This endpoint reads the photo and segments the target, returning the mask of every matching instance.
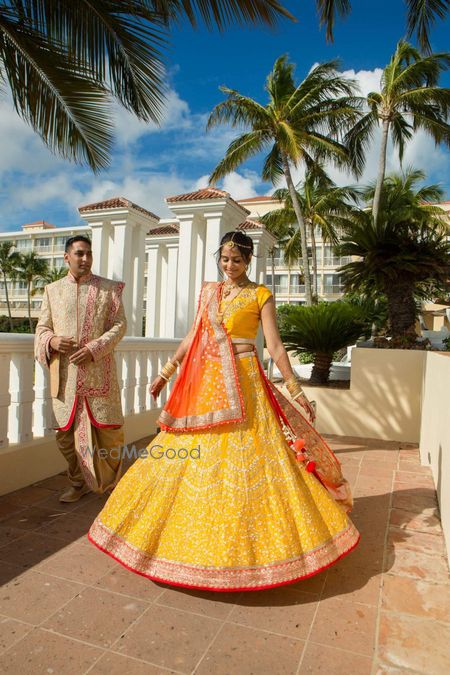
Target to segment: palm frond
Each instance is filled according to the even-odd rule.
[[[223,86],[219,89],[229,96],[228,98],[215,106],[210,114],[207,124],[207,130],[208,130],[220,124],[228,124],[234,127],[239,126],[250,127],[258,125],[258,127],[269,126],[271,121],[270,116],[266,108],[251,98],[242,95],[235,90]]]
[[[335,18],[337,13],[341,18],[345,18],[350,13],[351,7],[349,0],[316,0],[316,5],[320,21],[320,27],[325,26],[326,30],[326,40],[332,42],[333,40],[333,34]]]
[[[283,6],[275,0],[245,0],[244,2],[236,0],[209,0],[205,3],[201,0],[152,0],[141,3],[148,6],[154,12],[162,14],[169,25],[173,21],[181,21],[187,18],[193,27],[197,27],[200,18],[208,28],[217,27],[221,30],[228,26],[232,26],[236,23],[241,24],[256,24],[263,23],[274,27],[282,16],[295,21],[294,16]]]
[[[214,183],[218,180],[234,170],[249,158],[259,153],[266,146],[270,143],[270,139],[265,132],[256,131],[252,131],[243,134],[231,142],[227,150],[224,158],[220,161],[211,174],[210,179],[210,183]]]
[[[447,14],[449,5],[448,0],[406,0],[407,8],[407,26],[408,36],[411,37],[416,32],[421,49],[425,52],[431,52],[430,35],[431,29],[437,18],[444,19]]]
[[[108,165],[112,136],[110,100],[105,88],[79,73],[74,72],[63,51],[48,43],[45,39],[25,27],[16,25],[2,12],[0,16],[0,58],[11,89],[14,105],[17,111],[34,128],[51,150],[78,162],[87,162],[95,171]]]

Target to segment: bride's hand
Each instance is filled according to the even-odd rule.
[[[311,424],[313,424],[316,418],[316,413],[314,407],[302,391],[295,399],[302,407],[308,415]]]
[[[154,398],[155,402],[160,393],[167,383],[160,375],[158,375],[151,384],[149,388],[150,395]]]

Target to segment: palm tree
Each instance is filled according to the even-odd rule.
[[[407,7],[407,36],[410,37],[416,32],[420,47],[425,52],[431,52],[430,40],[430,29],[437,19],[444,19],[448,11],[448,0],[405,0]],[[333,32],[335,17],[336,13],[343,17],[349,14],[351,8],[351,4],[349,0],[315,0],[319,14],[321,26],[325,25],[327,39],[333,41]]]
[[[313,295],[318,298],[318,275],[316,230],[320,230],[322,241],[337,245],[339,239],[338,234],[342,224],[346,222],[354,207],[349,202],[356,202],[359,192],[356,188],[350,186],[338,187],[328,176],[321,165],[316,165],[306,172],[305,178],[297,192],[297,196],[308,231],[311,242],[313,286]],[[285,252],[285,259],[290,262],[298,259],[298,255],[294,258],[296,252],[299,248],[298,230],[293,230],[292,226],[296,219],[290,195],[286,189],[280,189],[274,192],[273,197],[283,203],[283,207],[269,212],[260,218],[270,232],[276,236],[282,232],[286,238],[286,228],[290,228],[293,236],[280,246]]]
[[[44,274],[40,275],[40,279],[41,279],[44,285],[52,283],[61,279],[67,275],[68,271],[68,267],[61,267],[59,268],[54,268],[50,269]]]
[[[208,120],[208,129],[222,123],[229,123],[233,127],[243,127],[247,130],[231,142],[224,157],[212,172],[209,182],[214,182],[234,170],[248,159],[265,150],[269,150],[262,171],[262,178],[275,184],[284,176],[292,202],[300,234],[305,286],[306,304],[312,305],[312,293],[308,259],[306,226],[292,177],[292,169],[304,164],[309,169],[316,161],[327,160],[339,166],[351,166],[356,170],[361,169],[363,157],[357,152],[352,155],[341,141],[342,134],[353,125],[359,117],[359,100],[354,95],[356,87],[354,82],[337,74],[338,61],[333,61],[315,66],[297,87],[294,81],[294,64],[288,62],[287,56],[281,56],[276,62],[266,81],[266,89],[270,100],[264,105],[227,87],[220,88],[229,98],[215,106]]]
[[[377,182],[372,207],[373,216],[376,221],[380,207],[381,191],[385,175],[387,144],[390,131],[394,146],[398,148],[400,162],[403,157],[405,143],[412,138],[414,132],[422,128],[433,138],[436,144],[443,142],[450,147],[450,126],[447,121],[450,107],[450,89],[438,86],[439,76],[450,66],[450,53],[436,53],[424,57],[413,47],[404,41],[400,41],[390,61],[384,69],[380,85],[381,91],[369,93],[366,99],[370,110],[357,123],[348,135],[347,140],[352,151],[362,155],[365,146],[370,143],[375,128],[381,123],[382,131]]]
[[[49,270],[47,262],[40,257],[33,251],[25,254],[21,254],[19,263],[17,266],[17,278],[27,283],[27,295],[28,315],[30,330],[32,334],[34,331],[31,315],[31,298],[32,292],[31,288],[33,280],[41,278],[48,273]]]
[[[67,275],[68,269],[65,267],[58,268],[48,268],[46,272],[38,277],[31,292],[31,296],[33,297],[37,294],[42,294],[44,289],[45,285],[52,283],[61,279]]]
[[[12,333],[13,329],[13,324],[8,289],[8,284],[14,276],[16,267],[20,259],[19,254],[13,250],[14,246],[12,241],[5,241],[0,243],[0,269],[5,289],[5,293],[8,313],[10,330]]]
[[[447,238],[446,213],[430,202],[442,199],[442,190],[433,184],[416,190],[416,184],[425,178],[423,172],[410,170],[404,175],[393,174],[385,179],[383,189],[378,220],[374,221],[370,212],[362,210],[354,214],[340,245],[335,249],[339,255],[354,256],[354,260],[340,269],[346,290],[371,294],[382,293],[387,297],[390,328],[392,337],[410,336],[415,339],[416,297],[446,286],[450,277],[450,244]],[[367,193],[373,197],[374,186]]]
[[[306,351],[313,354],[313,367],[310,379],[310,384],[323,384],[328,381],[333,355],[337,351],[354,343],[364,332],[364,320],[359,308],[342,301],[328,303],[321,303],[311,307],[293,306],[284,319],[280,326],[280,334],[286,348],[298,354]]]
[[[216,25],[220,28],[236,22],[274,24],[281,14],[293,18],[276,0],[207,0],[203,3],[192,0],[118,0],[114,2],[98,0],[94,3],[83,0],[60,1],[50,0],[0,0],[0,62],[1,80],[7,80],[16,110],[34,129],[51,149],[72,160],[88,163],[95,171],[108,165],[112,136],[112,122],[111,97],[115,98],[127,109],[146,121],[160,122],[163,112],[165,77],[161,51],[167,41],[168,29],[175,22],[185,17],[195,26],[199,16],[208,26]]]

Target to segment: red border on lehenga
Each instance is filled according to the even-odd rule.
[[[337,557],[323,565],[312,571],[294,578],[285,580],[281,580],[274,583],[255,586],[240,586],[234,587],[230,586],[224,587],[210,586],[199,584],[190,584],[171,580],[144,572],[137,569],[126,563],[111,551],[97,542],[93,537],[89,530],[88,535],[88,540],[100,550],[105,553],[128,570],[145,578],[171,586],[175,586],[184,588],[222,592],[255,591],[268,589],[291,584],[312,577],[330,567],[354,550],[360,539],[360,535],[351,523],[349,524],[357,534],[356,538],[352,543],[347,550],[341,552]],[[267,565],[267,570],[285,565],[288,563],[278,563],[280,564]],[[130,547],[128,543],[124,541],[122,545]],[[212,569],[211,573],[217,573],[218,569]],[[97,518],[92,527],[94,527],[98,520]],[[183,565],[186,569],[189,565]],[[262,565],[261,570],[266,569]],[[242,568],[243,573],[246,568]],[[208,571],[203,568],[203,572]]]

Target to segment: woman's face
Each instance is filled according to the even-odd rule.
[[[246,273],[246,267],[247,263],[236,245],[231,246],[223,244],[220,260],[221,269],[230,281],[235,281]]]

